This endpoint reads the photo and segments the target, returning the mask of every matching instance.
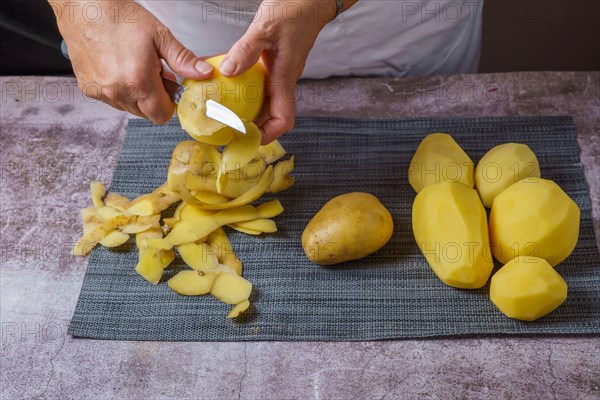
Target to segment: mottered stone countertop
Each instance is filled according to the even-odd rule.
[[[74,339],[66,334],[81,286],[88,259],[68,256],[69,246],[79,235],[78,209],[89,204],[89,180],[110,181],[121,148],[129,115],[80,95],[73,77],[4,77],[0,79],[1,228],[0,313],[1,330],[0,395],[2,399],[38,398],[43,399],[108,398],[131,399],[183,398],[196,399],[457,399],[470,398],[521,399],[546,398],[569,399],[600,399],[600,336],[480,337],[354,342],[261,342],[214,343],[128,342]],[[600,72],[528,72],[518,73],[441,76],[418,78],[352,78],[300,82],[298,115],[403,118],[427,116],[573,115],[576,124],[585,174],[592,201],[594,225],[598,244],[600,236]]]

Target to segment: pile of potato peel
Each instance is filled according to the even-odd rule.
[[[166,182],[152,192],[131,200],[117,193],[106,193],[103,183],[91,182],[92,207],[82,209],[83,235],[71,250],[73,255],[86,256],[98,244],[111,248],[123,245],[134,234],[139,256],[135,271],[154,286],[161,281],[164,270],[170,266],[176,256],[175,250],[190,269],[181,271],[168,280],[168,286],[179,294],[193,296],[211,294],[222,302],[233,305],[228,317],[233,319],[249,308],[252,283],[242,277],[242,263],[235,253],[223,227],[227,227],[251,235],[277,232],[277,225],[272,219],[283,212],[282,204],[277,199],[251,206],[264,194],[280,192],[290,187],[295,180],[290,175],[294,167],[294,157],[280,161],[287,153],[277,140],[263,147],[251,135],[234,140],[221,151],[219,146],[193,141],[180,142],[173,151]],[[172,215],[163,215],[175,203],[179,203]],[[258,131],[254,124],[248,123],[250,130]]]

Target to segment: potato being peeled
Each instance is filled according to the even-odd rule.
[[[320,265],[331,265],[366,257],[383,247],[391,238],[393,231],[393,221],[389,212],[376,197],[370,194],[356,192],[337,196],[326,203],[307,225],[302,236],[302,244],[307,257],[313,262]]]
[[[215,68],[211,79],[199,81],[189,79],[183,80],[183,85],[187,87],[177,107],[177,114],[183,129],[197,140],[216,145],[225,145],[234,137],[234,131],[223,124],[206,116],[206,100],[211,99],[220,103],[234,112],[242,119],[248,121],[254,121],[262,108],[264,102],[265,92],[264,88],[265,80],[265,70],[263,64],[257,63],[247,71],[238,76],[229,78],[221,75],[218,68],[224,56],[222,55],[205,60]]]

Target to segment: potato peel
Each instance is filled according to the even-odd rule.
[[[90,185],[91,196],[94,207],[98,209],[104,206],[104,202],[103,199],[106,193],[106,190],[104,184],[98,181],[93,181]]]
[[[262,101],[250,103],[244,99],[230,103],[219,90],[251,83],[264,87],[264,67],[258,64],[242,75],[250,73],[246,77],[226,78],[220,75],[217,67],[212,78],[204,82],[184,81],[188,88],[176,110],[182,126],[196,141],[186,141],[178,144],[173,152],[165,183],[152,192],[131,200],[117,193],[107,193],[103,183],[93,182],[90,186],[94,206],[81,210],[84,233],[71,252],[78,255],[88,254],[97,243],[109,247],[116,247],[128,241],[130,234],[134,234],[138,252],[138,261],[134,269],[142,278],[155,285],[161,281],[164,271],[176,257],[175,249],[191,270],[180,271],[166,283],[172,290],[182,295],[195,296],[209,293],[221,301],[233,305],[227,317],[236,318],[249,308],[252,283],[242,277],[242,262],[236,255],[223,227],[227,225],[242,232],[253,235],[276,232],[276,223],[270,219],[284,211],[278,199],[255,206],[249,205],[267,192],[284,190],[294,182],[289,173],[293,168],[293,159],[273,164],[287,154],[278,141],[260,147],[261,132],[253,122],[262,107]],[[210,98],[219,102],[234,111],[244,122],[247,131],[245,135],[205,116],[205,101]],[[172,205],[182,200],[172,215],[161,215]],[[217,66],[223,57],[206,60]],[[227,96],[232,95],[228,89],[224,91]],[[218,146],[224,146],[221,152]]]

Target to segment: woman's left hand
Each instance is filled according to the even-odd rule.
[[[320,31],[336,14],[336,0],[301,0],[287,1],[281,0],[276,2],[263,1],[246,33],[234,44],[220,65],[220,72],[226,76],[236,76],[244,72],[257,62],[262,55],[267,71],[266,94],[266,103],[256,123],[263,133],[262,143],[267,144],[293,128],[294,124],[296,104],[295,90],[296,84],[302,73],[309,53]]]

